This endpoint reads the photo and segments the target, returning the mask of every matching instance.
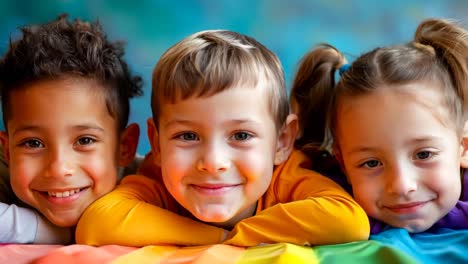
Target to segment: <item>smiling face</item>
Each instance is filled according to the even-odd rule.
[[[278,142],[278,133],[269,107],[265,89],[238,86],[211,96],[199,98],[193,97],[172,104],[166,103],[161,104],[158,129],[151,122],[150,139],[154,151],[159,154],[164,183],[171,195],[197,219],[225,227],[230,227],[243,218],[253,215],[257,201],[266,191],[271,181]]]
[[[426,230],[451,210],[459,199],[461,190],[460,165],[465,166],[461,158],[464,152],[460,137],[457,135],[455,125],[450,120],[447,111],[443,106],[441,92],[427,84],[415,83],[410,85],[377,90],[371,94],[341,101],[337,114],[337,129],[338,147],[348,179],[352,186],[355,199],[370,216],[393,226],[404,228],[411,232],[421,232]]]
[[[95,86],[95,83],[76,80],[57,80],[36,82],[14,91],[10,94],[11,106],[9,119],[7,123],[8,135],[2,134],[6,149],[6,155],[9,160],[11,183],[14,191],[19,198],[41,212],[52,222],[60,226],[74,226],[85,208],[98,198],[112,190],[116,182],[117,157],[119,140],[116,121],[108,112],[103,96]]]

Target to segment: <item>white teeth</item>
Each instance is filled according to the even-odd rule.
[[[75,189],[63,192],[54,192],[48,191],[48,195],[52,197],[62,198],[63,197],[68,197],[74,194],[79,192],[81,189],[77,188],[79,189]]]

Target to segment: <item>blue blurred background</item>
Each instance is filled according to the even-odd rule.
[[[287,83],[289,88],[292,82],[299,60],[313,46],[322,42],[327,42],[337,47],[346,54],[349,61],[362,53],[379,46],[403,43],[410,41],[419,22],[428,17],[440,17],[453,19],[467,25],[468,13],[468,0],[439,1],[435,0],[400,0],[386,1],[364,0],[359,1],[331,0],[196,0],[189,1],[137,0],[132,1],[116,0],[84,0],[80,1],[66,0],[18,1],[0,1],[0,54],[5,54],[10,37],[15,38],[19,36],[18,27],[29,23],[42,23],[54,19],[61,13],[68,13],[71,18],[100,21],[111,40],[123,40],[127,42],[125,56],[130,65],[132,71],[143,77],[145,95],[132,101],[131,121],[140,124],[142,131],[138,153],[145,153],[150,149],[146,134],[146,119],[151,116],[150,103],[151,73],[157,61],[164,51],[184,37],[197,31],[209,29],[229,29],[252,36],[265,45],[278,55],[283,64]]]

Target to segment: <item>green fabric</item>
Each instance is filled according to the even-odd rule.
[[[361,242],[356,242],[334,245],[320,246],[314,247],[319,263],[324,264],[344,263],[349,264],[361,264],[374,263],[385,264],[394,264],[403,263],[405,264],[420,263],[400,250],[383,244],[377,241],[359,241]]]

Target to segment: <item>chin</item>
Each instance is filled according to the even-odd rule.
[[[406,226],[405,228],[408,232],[413,233],[418,233],[423,232],[429,229],[432,226],[424,226],[416,225],[418,226],[413,226],[409,225],[411,226]]]
[[[55,225],[61,227],[69,227],[76,226],[78,222],[78,218],[73,217],[72,219],[69,219],[58,216],[59,217],[56,216],[52,217],[47,217],[48,220]]]
[[[408,232],[413,233],[418,233],[423,232],[429,229],[434,223],[430,224],[431,223],[412,222],[414,223],[405,223],[399,227],[406,229]],[[398,225],[394,225],[397,226],[398,228]]]
[[[210,216],[204,216],[196,217],[200,220],[204,222],[215,224],[221,224],[225,222],[230,220],[231,219],[223,215],[212,215]]]

